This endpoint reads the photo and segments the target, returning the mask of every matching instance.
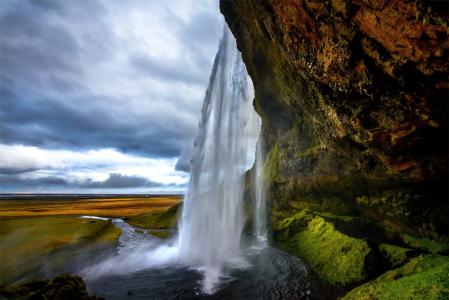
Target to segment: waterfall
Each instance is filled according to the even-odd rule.
[[[265,159],[265,150],[262,136],[260,136],[257,144],[256,155],[254,165],[254,189],[253,187],[254,193],[254,234],[261,244],[261,246],[265,246],[267,241],[267,237],[266,206],[266,194],[264,178],[263,173],[263,166]]]
[[[184,199],[182,214],[177,238],[161,243],[145,234],[139,232],[121,220],[116,220],[114,224],[123,230],[117,254],[80,271],[84,277],[93,280],[102,276],[114,274],[124,274],[150,268],[164,268],[171,265],[181,265],[201,271],[203,275],[202,291],[210,295],[216,291],[221,280],[228,277],[231,269],[236,268],[249,267],[247,246],[242,250],[241,243],[242,233],[245,222],[243,203],[246,171],[255,166],[255,233],[264,246],[266,238],[265,203],[262,176],[263,150],[262,138],[258,139],[261,128],[261,120],[253,108],[254,88],[232,34],[226,25],[217,54],[203,104],[200,125],[194,144],[189,187]],[[256,249],[261,249],[259,241]]]
[[[194,143],[191,171],[191,177],[187,193],[185,197],[182,215],[179,226],[178,251],[181,261],[203,272],[203,292],[213,293],[226,267],[241,263],[241,237],[244,224],[244,218],[242,206],[244,187],[244,173],[251,168],[255,160],[256,145],[261,126],[261,122],[252,105],[254,97],[254,89],[240,53],[237,49],[235,40],[226,24],[215,61],[203,105],[199,131]]]

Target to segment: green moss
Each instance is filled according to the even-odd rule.
[[[315,196],[307,195],[309,196],[302,196],[297,198],[293,201],[289,202],[290,206],[298,210],[308,209],[316,212],[320,212],[320,215],[329,213],[330,214],[342,216],[343,215],[347,215],[351,213],[351,208],[348,203],[342,202],[340,198],[332,197],[322,197],[321,195]]]
[[[414,236],[406,234],[401,234],[401,237],[404,242],[405,243],[411,247],[416,249],[421,250],[427,251],[433,253],[437,253],[448,252],[449,250],[449,244],[447,241],[443,241],[439,242],[431,240],[425,238],[421,238]]]
[[[281,246],[288,247],[287,245],[292,237],[299,232],[305,229],[309,221],[313,220],[313,215],[307,210],[300,210],[302,211],[291,214],[286,215],[283,213],[274,213],[272,216],[272,224],[273,236],[276,242]]]
[[[316,214],[326,219],[327,220],[333,221],[348,222],[353,222],[356,218],[357,217],[342,215],[336,215],[329,212],[317,212]]]
[[[300,228],[296,228],[296,233],[297,232],[305,228],[307,224],[307,222],[311,220],[311,212],[307,210],[302,210],[292,214],[286,215],[282,213],[278,213],[274,212],[272,220],[272,227],[274,231],[281,231],[293,227],[298,223],[301,223]]]
[[[408,254],[413,251],[410,249],[388,244],[380,244],[379,246],[379,250],[383,255],[387,257],[388,260],[393,267],[397,267],[405,263],[409,258]]]
[[[175,228],[178,220],[181,209],[180,208],[182,204],[181,203],[172,207],[164,212],[155,213],[143,214],[133,217],[128,218],[127,221],[130,225],[141,228],[150,229],[170,229]]]
[[[269,183],[280,182],[281,180],[279,172],[279,162],[282,160],[283,154],[278,144],[277,144],[272,147],[272,148],[270,152],[268,153],[264,167],[264,172],[265,180]]]
[[[343,285],[361,281],[365,278],[365,259],[370,251],[368,244],[363,240],[349,237],[336,230],[333,225],[316,215],[308,224],[305,230],[295,235],[291,242],[290,249],[300,256],[304,258],[309,265],[321,278],[329,283],[337,285]]]
[[[299,152],[296,153],[296,157],[299,158],[301,158],[313,156],[317,156],[322,148],[322,146],[312,146],[303,151]]]
[[[359,206],[366,207],[374,210],[384,215],[391,217],[408,217],[410,214],[409,208],[412,195],[402,191],[390,190],[377,195],[361,196],[356,198],[356,201]]]
[[[342,299],[348,300],[355,299],[359,300],[368,299],[390,300],[401,299],[412,299],[416,300],[421,299],[426,300],[449,299],[449,282],[448,278],[449,270],[449,257],[446,257],[432,254],[415,258],[400,268],[389,271],[374,280],[354,289],[345,295]]]

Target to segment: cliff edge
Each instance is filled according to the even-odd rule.
[[[447,268],[449,215],[448,186],[449,8],[446,1],[372,0],[297,0],[231,1],[221,0],[220,8],[235,37],[255,87],[256,96],[254,104],[263,121],[263,133],[267,146],[267,159],[265,163],[265,179],[270,191],[273,237],[279,246],[303,258],[324,282],[348,290],[356,285],[371,284],[389,272],[424,262],[429,266],[435,261],[444,260]],[[434,274],[418,282],[439,282],[433,266]],[[379,292],[389,290],[382,285],[381,289],[370,289],[371,293],[381,299]],[[449,288],[437,283],[436,296]],[[408,269],[406,279],[415,274]],[[420,284],[411,284],[411,290]]]

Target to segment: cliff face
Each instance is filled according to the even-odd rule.
[[[308,231],[313,232],[322,220],[350,238],[360,238],[367,242],[370,250],[362,256],[365,269],[357,279],[339,282],[344,284],[370,277],[369,260],[384,253],[379,246],[388,243],[411,248],[417,251],[432,252],[428,245],[444,244],[448,236],[448,116],[449,8],[445,1],[375,0],[297,0],[233,1],[221,0],[221,10],[236,38],[256,91],[255,107],[263,121],[263,133],[267,144],[266,179],[271,192],[274,237],[282,246],[296,239],[297,252],[313,264],[315,258],[308,258],[300,239]],[[319,266],[313,269],[320,273]]]

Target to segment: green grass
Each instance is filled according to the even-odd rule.
[[[7,283],[24,274],[30,273],[36,268],[45,263],[45,259],[60,250],[75,246],[83,247],[87,245],[112,243],[116,241],[122,232],[109,221],[75,218],[77,217],[40,217],[38,218],[8,219],[0,219],[0,283]]]
[[[177,196],[157,196],[159,197],[141,198],[81,199],[73,200],[64,199],[48,200],[35,200],[31,199],[0,201],[0,284],[10,283],[22,278],[36,276],[43,267],[56,268],[67,263],[69,259],[84,254],[97,247],[109,246],[117,241],[122,232],[109,221],[78,218],[82,215],[89,215],[115,217],[129,217],[133,219],[132,225],[144,228],[164,229],[173,227],[177,220],[181,198]],[[160,237],[167,237],[172,231],[158,232],[151,233]]]
[[[137,227],[147,229],[171,229],[175,228],[181,211],[181,203],[173,206],[167,210],[163,212],[142,214],[137,216],[127,218],[127,222],[131,225]]]
[[[169,230],[150,230],[149,233],[154,236],[161,238],[167,238],[171,237],[173,232]]]

